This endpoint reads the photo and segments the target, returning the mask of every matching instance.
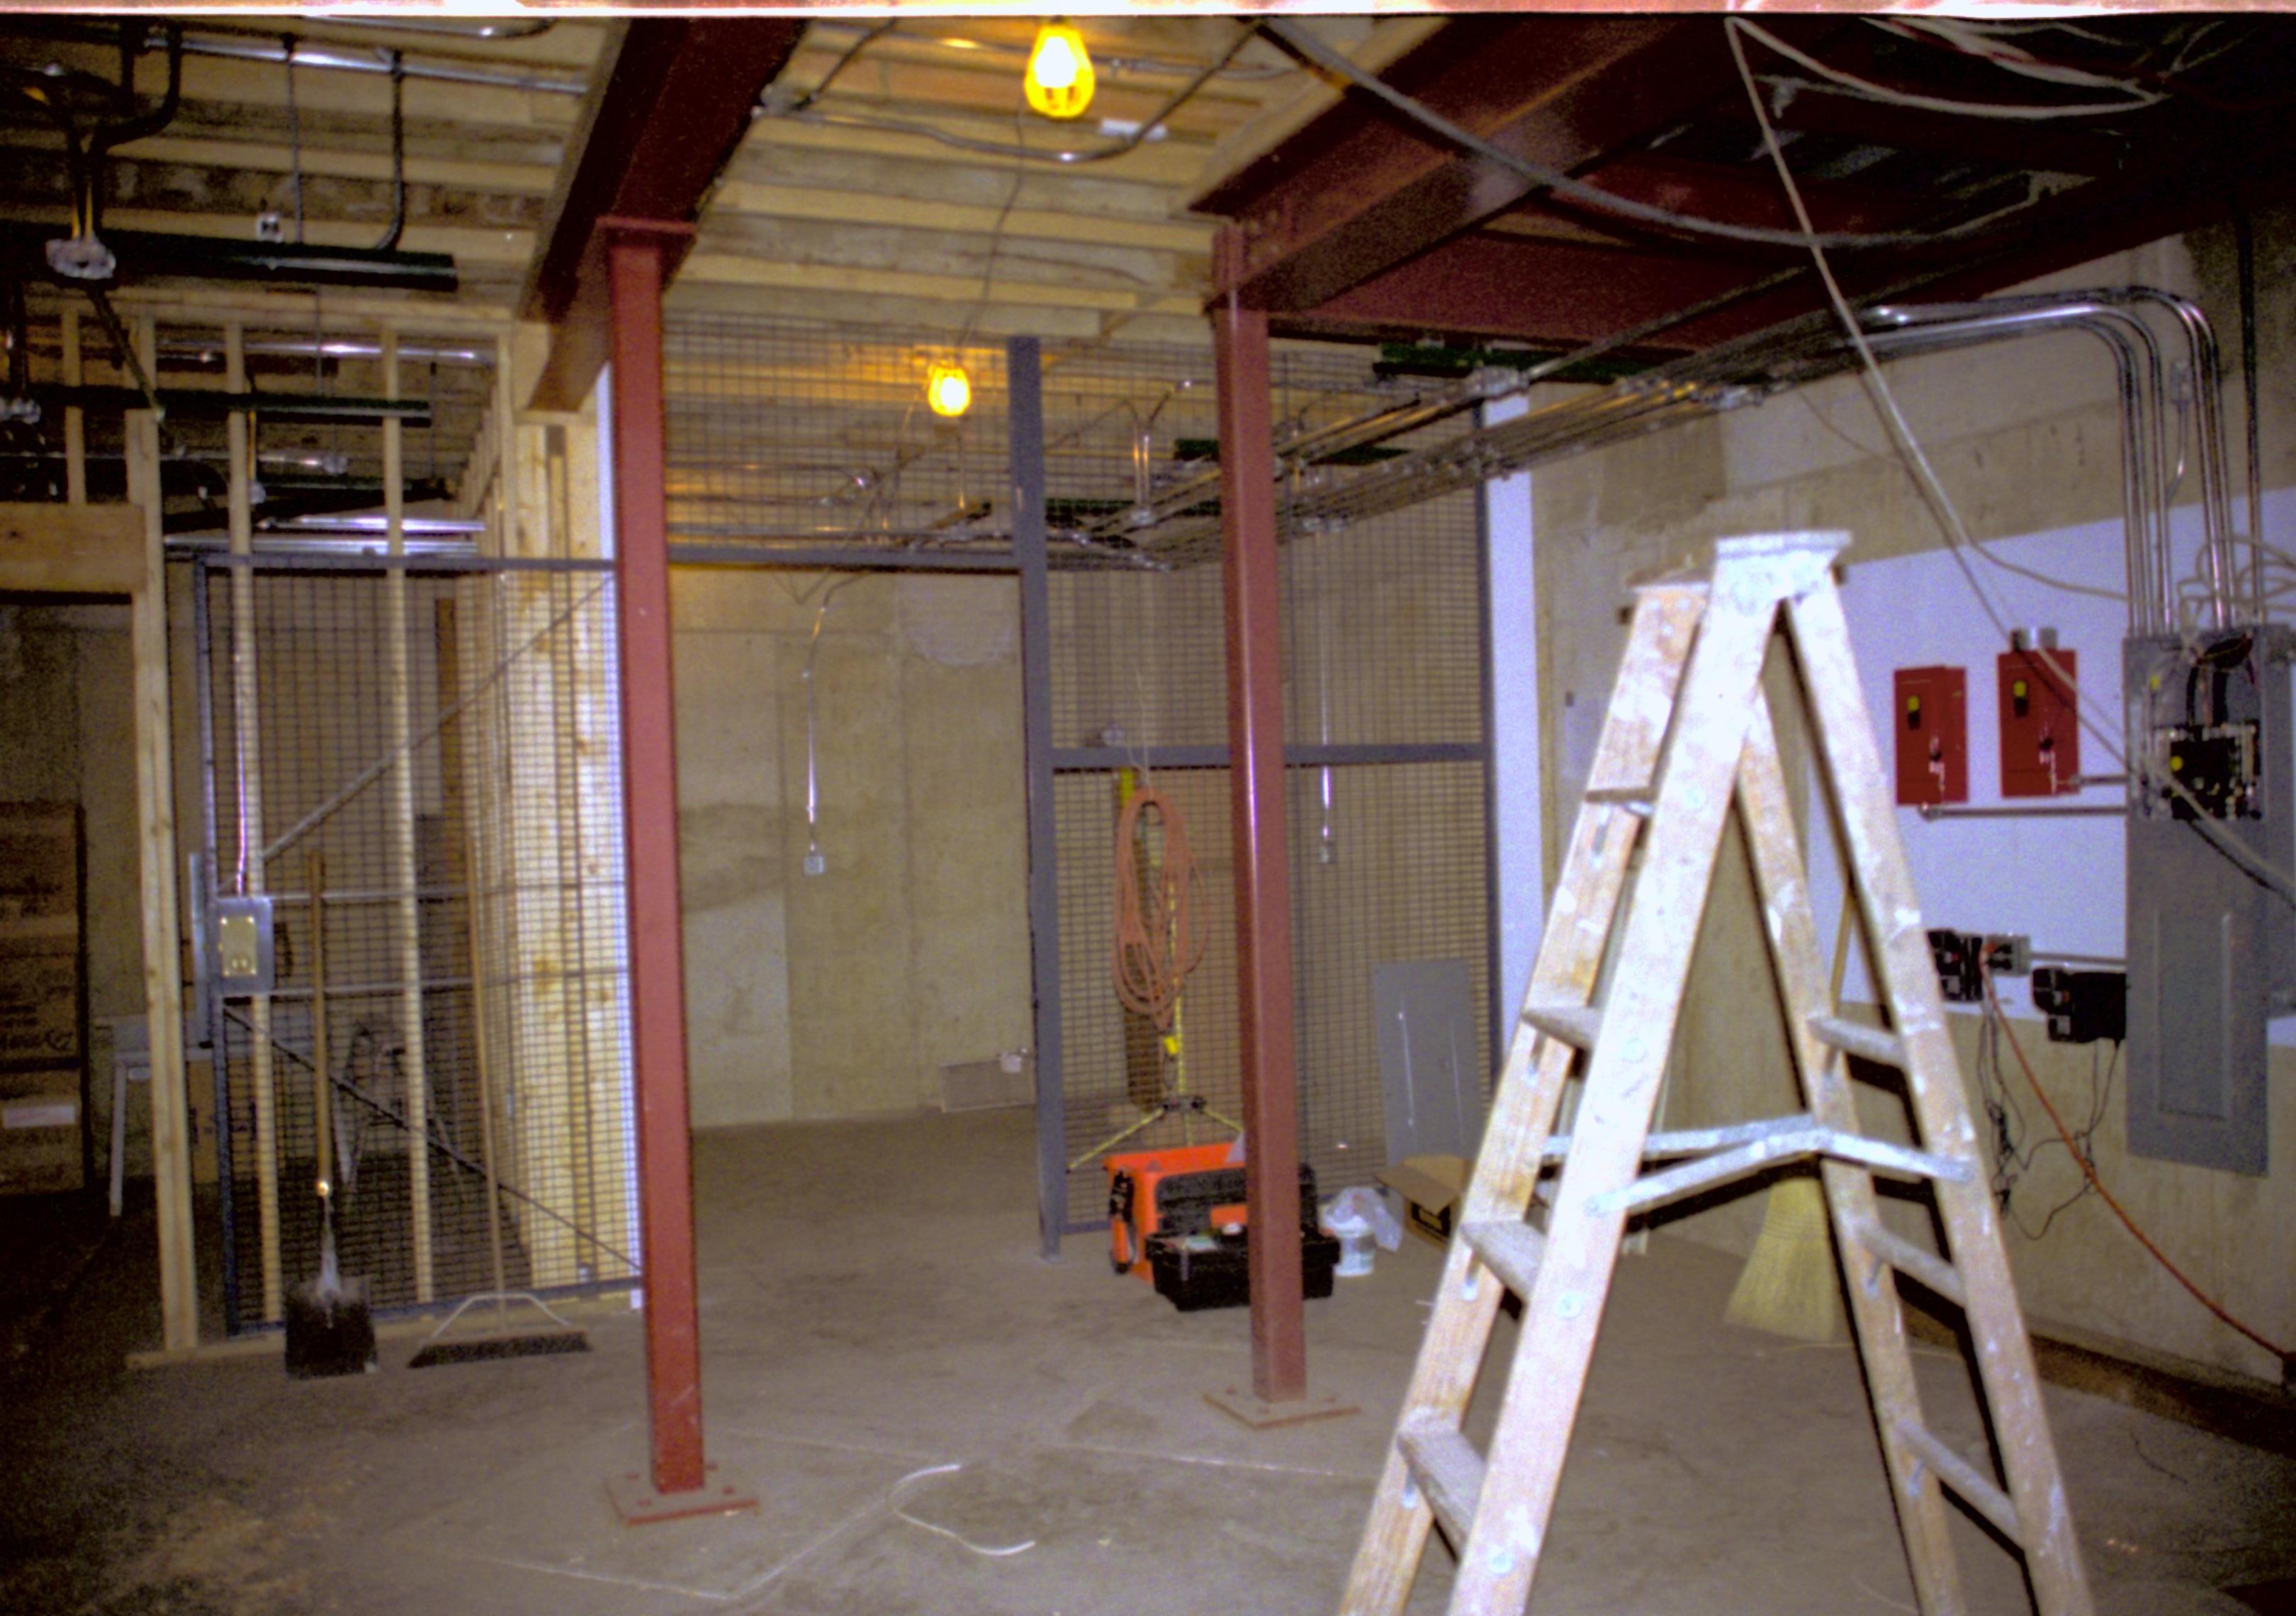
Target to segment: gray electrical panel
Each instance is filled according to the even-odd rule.
[[[2127,847],[2128,1053],[2127,1135],[2132,1154],[2252,1174],[2267,1171],[2267,1021],[2296,1009],[2296,903],[2263,872],[2296,870],[2296,759],[2292,759],[2291,660],[2296,657],[2296,631],[2271,625],[2125,640],[2123,666],[2131,762]]]
[[[1374,966],[1372,988],[1383,1090],[1387,1161],[1393,1162],[1418,1154],[1450,1154],[1472,1159],[1480,1141],[1486,1083],[1481,1070],[1472,968],[1464,959],[1387,962]]]

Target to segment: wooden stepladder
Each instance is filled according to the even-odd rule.
[[[1521,1014],[1505,1060],[1460,1222],[1341,1608],[1348,1616],[1390,1616],[1403,1608],[1436,1517],[1459,1554],[1448,1609],[1457,1616],[1521,1612],[1529,1599],[1627,1220],[1633,1214],[1792,1160],[1816,1160],[1920,1609],[1935,1616],[1964,1609],[1948,1527],[1948,1489],[2021,1551],[2041,1616],[2088,1616],[2091,1603],[2019,1308],[1831,567],[1847,535],[1808,532],[1721,540],[1708,579],[1659,582],[1639,590],[1628,645]],[[1652,1135],[1650,1126],[1726,818],[1734,803],[1749,845],[1805,1112],[1790,1117],[1681,1134]],[[1761,672],[1773,632],[1794,652],[1818,776],[1834,808],[1886,1030],[1841,1020],[1833,1001]],[[1964,1309],[2004,1481],[1936,1437],[1924,1424],[1895,1281],[1900,1272]],[[1461,1431],[1504,1289],[1523,1299],[1522,1328],[1488,1455]],[[1859,1132],[1847,1054],[1902,1070],[1915,1143],[1898,1145]],[[1942,1254],[1892,1232],[1877,1215],[1874,1173],[1930,1181],[1942,1228]],[[1543,1164],[1562,1163],[1543,1232],[1529,1220]],[[1570,1136],[1553,1134],[1572,1075],[1584,1079]]]

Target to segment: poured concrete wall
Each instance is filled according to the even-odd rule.
[[[674,581],[690,1070],[696,1127],[908,1110],[939,1103],[939,1068],[1027,1045],[1029,1000],[1016,590],[1005,578],[798,574],[751,570],[682,569]],[[805,666],[816,616],[822,624],[814,665],[821,874],[807,875]]]
[[[1628,578],[1686,556],[1715,536],[1782,529],[1849,529],[1850,577],[1863,562],[1936,549],[1941,538],[1853,376],[1536,472],[1533,514],[1546,865],[1551,879],[1570,827],[1625,632],[1618,613]],[[1889,367],[1899,401],[1968,526],[1980,541],[2118,520],[2121,509],[2117,407],[2109,365],[2092,339],[2067,335]],[[2257,1180],[2128,1157],[2117,1089],[2094,1140],[2098,1171],[2132,1212],[2199,1284],[2269,1336],[2296,1340],[2296,1277],[2276,1254],[2296,1221],[2296,1049],[2274,1052],[2270,1176]],[[1682,1021],[1663,1115],[1674,1126],[1781,1112],[1792,1094],[1743,856],[1734,832],[1726,845]],[[2278,1365],[2211,1318],[2133,1241],[2094,1194],[2068,1207],[2039,1239],[2009,1236],[2021,1291],[2034,1316],[2276,1380]],[[2243,472],[2238,309],[2229,230],[2158,244],[2052,278],[2057,287],[2147,283],[2199,297],[2212,317],[2226,358],[2226,424],[2236,504]],[[2258,220],[2264,482],[2270,490],[2296,481],[2296,221],[2284,212]],[[2086,1111],[2093,1083],[2087,1047],[2047,1045],[2036,1021],[2015,1023],[2038,1078],[2063,1112]],[[1696,1238],[1744,1251],[1759,1227],[1757,1196],[1698,1213],[1677,1226]],[[2019,1194],[2033,1222],[2079,1185],[2064,1151],[2045,1150]],[[1971,702],[1990,701],[1990,663],[1971,670]],[[1953,1016],[1967,1070],[1978,1018]],[[2079,881],[2082,871],[2036,869],[2031,879]],[[2029,1098],[2029,1144],[2048,1127]],[[2109,671],[2114,654],[2100,645],[2083,652]],[[1879,1131],[1898,1124],[1886,1103],[1871,1119]]]

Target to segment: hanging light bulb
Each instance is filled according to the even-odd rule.
[[[952,360],[935,363],[929,370],[926,392],[929,406],[937,416],[952,419],[962,417],[969,410],[972,391],[968,375],[961,365]]]
[[[1087,109],[1095,88],[1095,75],[1081,36],[1073,26],[1057,19],[1039,28],[1029,55],[1023,86],[1029,106],[1046,117],[1063,119],[1077,118]]]

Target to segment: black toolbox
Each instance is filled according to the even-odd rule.
[[[1249,1300],[1249,1229],[1231,1233],[1210,1226],[1213,1210],[1244,1201],[1243,1171],[1240,1167],[1174,1177],[1159,1186],[1159,1228],[1145,1239],[1146,1255],[1155,1289],[1183,1312],[1245,1305]],[[1310,1300],[1331,1296],[1340,1243],[1318,1227],[1314,1174],[1304,1162],[1300,1169],[1302,1296]]]

